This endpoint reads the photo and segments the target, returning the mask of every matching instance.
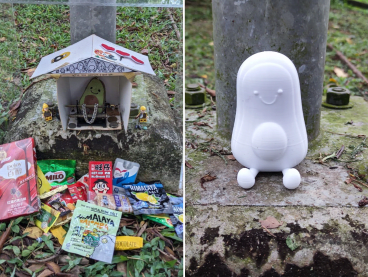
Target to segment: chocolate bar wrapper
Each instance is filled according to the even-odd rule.
[[[26,139],[6,144],[0,146],[0,201],[1,205],[0,214],[0,221],[30,214],[37,212],[40,210],[41,203],[38,197],[37,187],[36,164],[36,158],[33,138],[28,138]]]

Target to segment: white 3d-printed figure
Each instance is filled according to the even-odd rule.
[[[308,144],[306,129],[303,116],[299,79],[296,69],[291,60],[284,55],[276,52],[266,51],[253,55],[243,62],[238,72],[237,79],[237,101],[236,116],[232,135],[231,146],[233,154],[240,163],[250,169],[244,168],[238,172],[237,181],[242,188],[251,188],[255,182],[255,178],[259,171],[270,172],[283,171],[283,183],[286,188],[293,189],[299,186],[301,179],[299,172],[293,168],[303,160],[307,154]]]

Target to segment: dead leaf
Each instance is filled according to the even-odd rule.
[[[39,270],[46,267],[45,266],[43,263],[36,263],[38,264],[33,264],[29,267],[27,268],[30,270],[34,272],[35,271]]]
[[[344,77],[344,78],[348,77],[348,74],[346,72],[345,73],[343,69],[336,67],[334,67],[334,71],[337,76],[340,77]]]
[[[229,155],[226,157],[230,160],[236,160],[236,159],[233,155]]]
[[[185,161],[185,164],[188,168],[193,169],[193,167],[190,163],[189,165],[189,162]]]
[[[216,177],[218,176],[213,175],[215,176],[210,175],[212,174],[210,173],[206,174],[205,176],[201,177],[200,181],[201,187],[205,190],[206,190],[204,186],[202,185],[206,182],[212,181],[218,178]]]
[[[0,254],[2,251],[3,247],[9,236],[11,232],[11,228],[13,224],[14,221],[12,220],[9,224],[9,226],[7,228],[2,234],[0,238]]]
[[[206,87],[205,89],[207,93],[211,95],[213,97],[217,96],[216,95],[216,91],[208,88]]]
[[[142,237],[141,236],[146,229],[148,224],[147,222],[145,223],[144,224],[140,229],[136,236],[138,237]]]
[[[193,125],[200,126],[207,126],[211,128],[212,128],[208,123],[204,122],[194,122]]]
[[[330,78],[329,81],[330,82],[337,83],[337,82],[334,78]]]
[[[174,252],[170,247],[166,246],[165,245],[165,249],[166,253],[167,253],[176,258],[176,256]]]
[[[40,39],[44,42],[48,39],[40,36],[39,35],[39,39]]]
[[[127,263],[125,262],[121,262],[123,263],[118,263],[117,266],[117,270],[118,272],[122,272],[125,277],[127,273]]]
[[[25,73],[30,77],[31,77],[36,69],[37,68],[25,68],[27,69],[22,69],[21,72]]]
[[[141,52],[141,54],[146,55],[148,55],[149,51],[148,49],[143,49]]]
[[[214,42],[212,41],[208,43],[209,46],[213,46],[214,44]]]
[[[353,42],[351,38],[346,38],[346,40],[348,43],[349,44],[353,44]]]
[[[39,275],[37,276],[40,277],[45,277],[50,276],[54,274],[51,270],[47,269],[46,269]]]
[[[53,272],[56,273],[60,273],[60,267],[55,263],[51,261],[50,262],[46,262],[46,264],[48,268],[49,269]]]
[[[24,231],[23,233],[30,233],[26,236],[33,239],[36,239],[42,236],[43,235],[43,231],[40,228],[36,227],[27,227]]]
[[[170,95],[175,95],[177,93],[174,91],[167,91],[167,94]]]
[[[138,84],[136,82],[132,82],[132,87],[134,88],[138,87]]]
[[[260,224],[261,222],[262,227],[269,229],[272,229],[277,228],[283,224],[282,222],[280,223],[273,217],[272,216],[268,216],[265,220],[259,220]]]
[[[1,37],[0,40],[0,42],[2,42],[6,41],[6,38],[5,37]]]

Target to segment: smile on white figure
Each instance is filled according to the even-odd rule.
[[[255,183],[255,178],[259,171],[273,172],[282,171],[284,186],[289,189],[294,189],[298,187],[301,181],[301,177],[298,171],[292,168],[303,160],[306,156],[308,145],[306,130],[302,110],[299,80],[295,66],[286,56],[275,52],[262,52],[249,57],[240,67],[237,78],[237,108],[231,144],[233,154],[240,163],[247,167],[239,170],[237,180],[239,185],[244,188],[251,188]]]

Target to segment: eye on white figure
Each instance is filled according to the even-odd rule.
[[[279,93],[277,94],[282,94],[283,92],[282,88],[281,90],[280,88],[277,92]]]

